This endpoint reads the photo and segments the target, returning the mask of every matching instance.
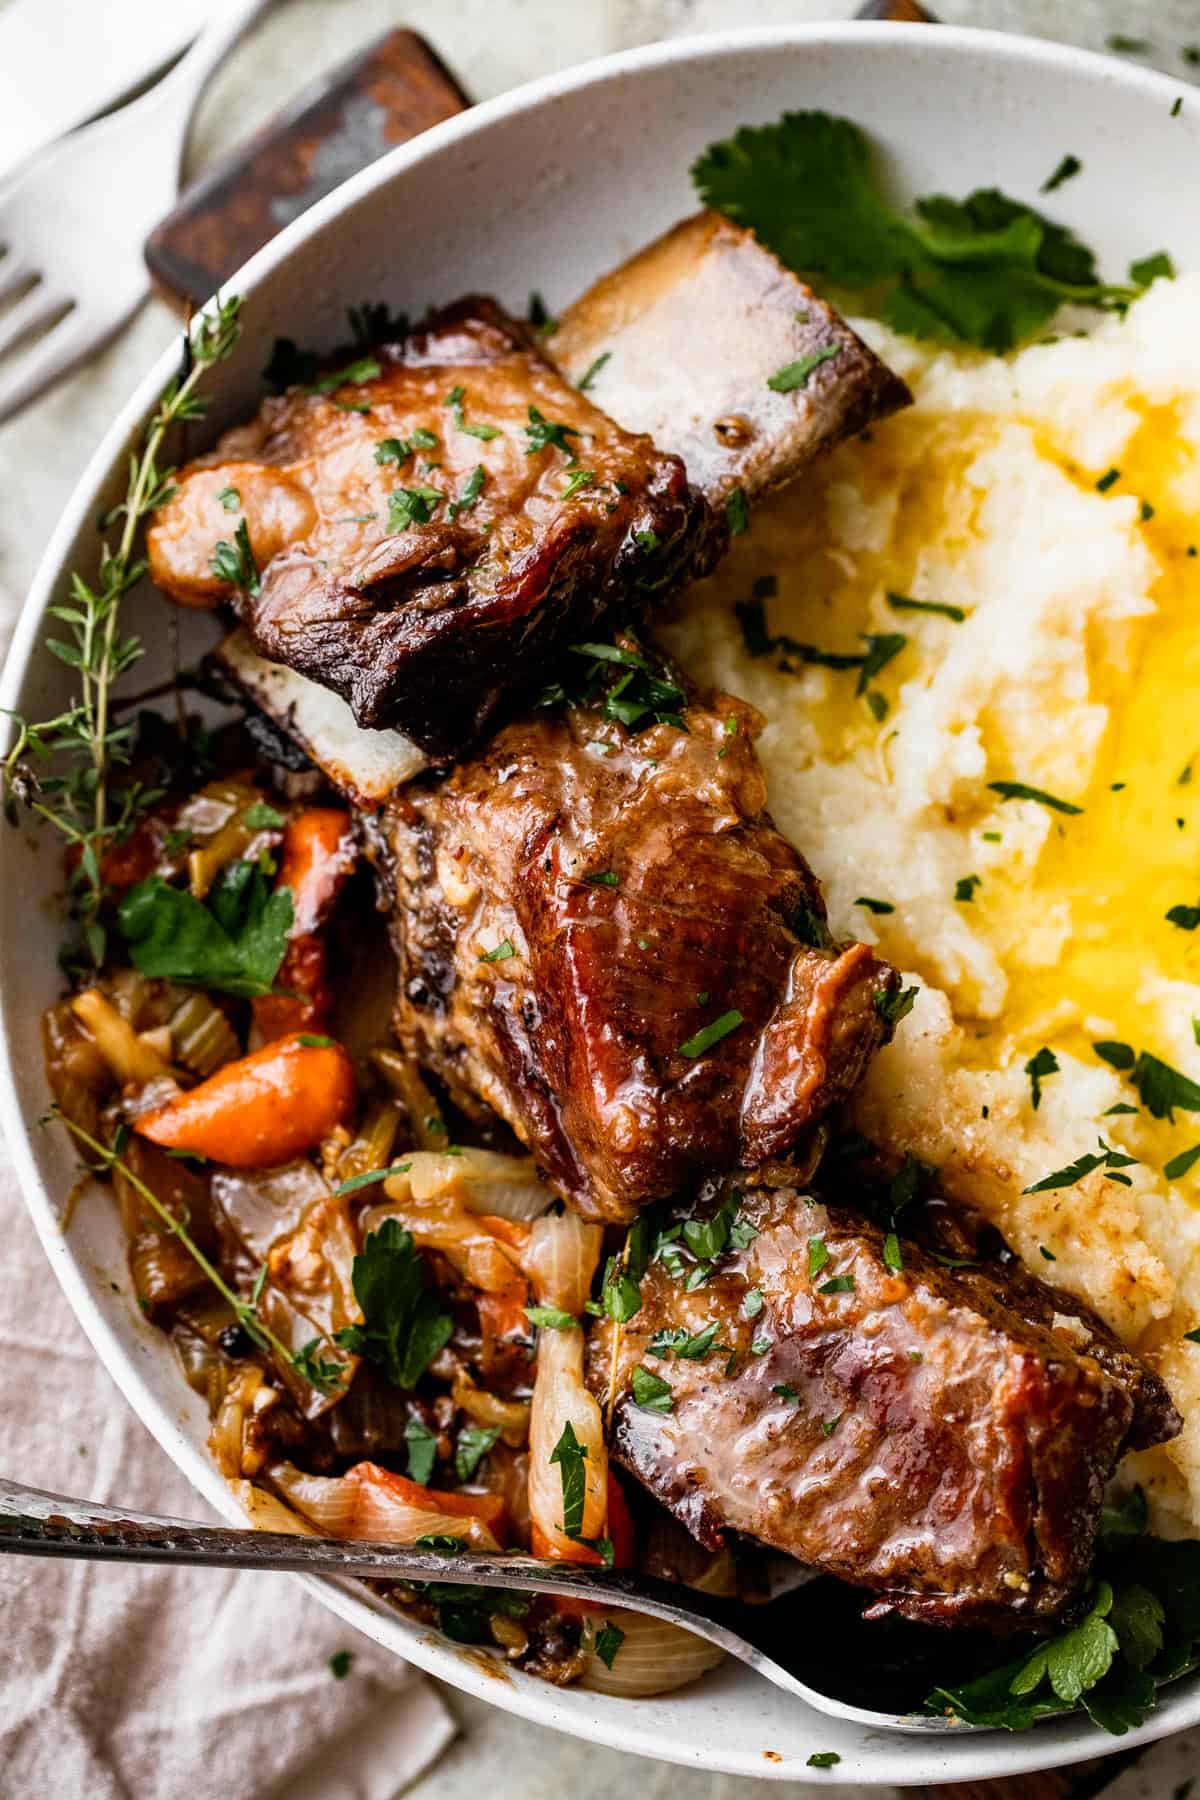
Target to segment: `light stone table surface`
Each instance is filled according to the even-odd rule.
[[[238,142],[312,75],[392,25],[408,24],[425,34],[476,98],[486,98],[531,78],[605,53],[666,38],[736,26],[807,21],[848,16],[853,8],[830,0],[543,0],[288,0],[249,40],[214,84],[199,115],[189,157],[191,174]],[[116,408],[179,327],[170,309],[155,299],[90,365],[0,431],[0,644],[6,635],[61,505]],[[755,1782],[673,1768],[559,1737],[446,1690],[450,1706],[464,1727],[459,1739],[412,1791],[417,1800],[477,1800],[482,1792],[501,1800],[604,1800],[629,1788],[645,1800],[748,1800],[774,1792],[796,1798],[830,1791],[817,1781],[767,1789]],[[1100,49],[1114,32],[1150,41],[1144,60],[1186,79],[1182,48],[1200,42],[1200,0],[936,0],[936,11],[949,22],[1020,31]],[[1165,1800],[1200,1767],[1200,1734],[1160,1746],[1105,1787],[1105,1800]],[[872,1789],[873,1795],[900,1800],[899,1790]],[[868,1793],[838,1787],[839,1796]]]

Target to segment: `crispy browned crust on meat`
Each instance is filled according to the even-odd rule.
[[[262,588],[237,594],[238,608],[260,654],[314,679],[346,698],[359,726],[400,729],[436,759],[455,754],[479,737],[507,693],[531,681],[554,649],[593,630],[613,608],[639,609],[712,561],[724,540],[724,524],[688,483],[680,458],[619,427],[558,373],[527,333],[490,299],[461,300],[403,338],[372,351],[365,378],[344,382],[323,393],[299,386],[263,403],[256,421],[224,436],[214,453],[185,469],[147,537],[152,577],[183,603],[212,605],[235,594],[211,569],[214,550],[245,518]],[[389,503],[399,489],[427,490],[408,526]],[[537,418],[560,430],[542,448]]]
[[[1104,1488],[1125,1448],[1175,1434],[1181,1424],[1160,1381],[1085,1308],[998,1257],[968,1269],[945,1266],[928,1243],[893,1240],[856,1213],[783,1188],[747,1192],[738,1219],[758,1232],[744,1249],[728,1249],[707,1281],[690,1293],[661,1260],[652,1263],[641,1284],[642,1306],[616,1342],[612,1451],[706,1546],[716,1547],[727,1532],[742,1533],[879,1595],[877,1608],[928,1622],[1013,1627],[1052,1617],[1076,1594],[1090,1567]],[[604,1319],[589,1340],[589,1381],[598,1396],[610,1392],[617,1327]],[[715,1322],[717,1344],[694,1360],[650,1350],[656,1332],[700,1333]],[[669,1411],[639,1407],[630,1384],[639,1363],[671,1383]]]
[[[889,1029],[876,1001],[895,990],[897,976],[861,944],[829,948],[820,889],[802,857],[776,830],[765,809],[765,782],[753,741],[762,721],[742,702],[720,696],[684,706],[683,723],[630,732],[590,705],[530,716],[506,725],[485,752],[443,780],[416,782],[391,804],[387,827],[395,873],[393,935],[400,971],[395,1027],[403,1043],[463,1100],[483,1099],[513,1127],[557,1188],[591,1219],[629,1220],[648,1202],[692,1186],[703,1172],[781,1156],[849,1091]],[[694,1048],[696,1035],[729,1013],[741,1020],[708,1048]]]

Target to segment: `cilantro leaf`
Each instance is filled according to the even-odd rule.
[[[407,1450],[407,1472],[410,1479],[422,1486],[427,1486],[435,1466],[437,1437],[419,1416],[414,1415],[407,1420],[404,1431],[404,1437]]]
[[[976,190],[961,201],[937,194],[918,200],[911,216],[896,212],[880,191],[866,137],[852,121],[816,111],[786,114],[773,124],[739,130],[733,138],[710,146],[692,168],[693,179],[705,203],[748,227],[794,271],[823,273],[838,283],[857,288],[892,279],[882,301],[883,315],[894,328],[917,337],[968,343],[1003,353],[1047,323],[1064,300],[1102,308],[1127,303],[1138,289],[1101,284],[1092,253],[1065,228],[994,189]]]
[[[588,1449],[579,1442],[569,1419],[550,1457],[550,1463],[559,1465],[562,1486],[563,1502],[562,1530],[568,1537],[578,1537],[582,1529],[586,1494],[586,1475],[584,1467]]]
[[[454,1469],[457,1480],[467,1482],[474,1476],[480,1463],[501,1436],[500,1426],[486,1427],[471,1425],[463,1428],[458,1435],[454,1459]]]
[[[365,1242],[352,1267],[352,1285],[365,1319],[363,1325],[346,1327],[336,1335],[338,1343],[380,1365],[393,1386],[412,1388],[428,1365],[448,1340],[454,1324],[434,1293],[426,1289],[424,1264],[410,1234],[394,1219],[387,1219]]]
[[[145,975],[251,998],[268,994],[283,959],[293,921],[292,895],[286,887],[270,893],[258,865],[242,861],[225,866],[206,905],[156,874],[134,887],[119,906],[118,924],[129,945],[131,962]]]

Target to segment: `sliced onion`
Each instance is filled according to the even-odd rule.
[[[304,1209],[328,1194],[329,1189],[314,1165],[306,1159],[263,1171],[215,1170],[212,1180],[213,1199],[256,1264],[265,1260],[273,1245],[298,1228]]]
[[[727,1653],[675,1624],[614,1607],[588,1620],[587,1658],[581,1680],[583,1687],[618,1697],[636,1698],[672,1692],[690,1683],[717,1666]],[[609,1668],[596,1652],[596,1639],[607,1623],[624,1634]]]
[[[518,1221],[529,1221],[544,1213],[554,1200],[554,1194],[537,1179],[533,1160],[469,1147],[454,1155],[432,1150],[420,1150],[405,1154],[402,1159],[408,1167],[405,1175],[394,1177],[386,1184],[388,1193],[397,1192],[405,1181],[415,1199],[422,1201],[451,1190],[458,1192],[468,1210],[477,1214],[490,1214]]]
[[[253,1529],[310,1537],[315,1537],[320,1535],[312,1525],[275,1496],[246,1480],[231,1480],[229,1484]]]
[[[529,1402],[503,1399],[477,1386],[460,1364],[455,1371],[452,1394],[454,1404],[476,1422],[489,1427],[498,1426],[505,1441],[514,1449],[520,1449],[528,1440],[531,1407]]]
[[[71,1003],[72,1011],[90,1034],[98,1049],[119,1084],[143,1086],[151,1082],[172,1078],[173,1074],[169,1064],[152,1047],[141,1040],[131,1025],[96,988],[91,988],[75,996]]]
[[[585,1223],[573,1211],[539,1217],[531,1228],[528,1246],[522,1258],[522,1266],[539,1304],[558,1308],[580,1316],[590,1293],[602,1246],[602,1227]]]
[[[263,1371],[255,1365],[247,1364],[235,1371],[229,1381],[210,1431],[208,1446],[222,1474],[231,1480],[251,1472],[243,1467],[247,1422],[252,1415],[256,1396],[264,1384]]]
[[[362,1222],[364,1237],[377,1230],[386,1219],[393,1218],[410,1232],[418,1248],[438,1250],[445,1255],[472,1286],[490,1294],[512,1286],[520,1271],[517,1251],[491,1233],[466,1207],[459,1193],[446,1189],[420,1201],[407,1188],[407,1176],[399,1176],[385,1183],[389,1201],[366,1212]]]
[[[583,1383],[584,1340],[581,1329],[549,1329],[539,1334],[537,1365],[530,1424],[529,1507],[536,1553],[578,1560],[581,1538],[597,1539],[604,1536],[607,1510],[608,1460],[600,1408]],[[576,1538],[564,1533],[563,1466],[551,1460],[569,1423],[584,1454],[585,1495],[581,1528]]]
[[[499,1546],[490,1528],[474,1515],[449,1513],[409,1502],[400,1490],[414,1486],[396,1478],[389,1482],[385,1471],[376,1471],[373,1465],[358,1465],[341,1478],[311,1476],[284,1462],[272,1465],[267,1474],[284,1498],[325,1534],[343,1539],[410,1544],[425,1536],[456,1537],[476,1550],[497,1550]]]

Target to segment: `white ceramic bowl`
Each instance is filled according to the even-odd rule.
[[[1122,276],[1130,259],[1167,247],[1180,267],[1200,268],[1200,219],[1187,174],[1200,165],[1200,92],[1191,88],[1172,117],[1181,84],[1118,62],[1032,40],[955,29],[851,24],[731,33],[653,46],[543,80],[486,104],[391,153],[306,214],[249,264],[234,287],[246,297],[244,340],[233,360],[214,373],[208,436],[257,405],[261,368],[276,334],[320,347],[341,339],[346,304],[381,297],[415,312],[473,289],[492,291],[519,312],[536,286],[555,307],[695,205],[687,169],[707,142],[790,109],[817,106],[861,120],[881,147],[899,194],[997,185],[1036,202],[1039,185],[1068,151],[1082,158],[1084,173],[1053,196],[1052,211],[1099,248],[1106,269]],[[947,1739],[904,1738],[829,1721],[734,1665],[673,1697],[631,1703],[528,1679],[396,1615],[350,1584],[312,1582],[315,1593],[348,1622],[447,1681],[536,1722],[619,1748],[711,1769],[795,1781],[814,1750],[841,1754],[821,1782],[929,1783],[1023,1773],[1151,1738],[1200,1721],[1200,1683],[1170,1689],[1142,1733],[1115,1741],[1074,1720],[1015,1737],[969,1733]],[[57,992],[59,850],[24,830],[6,835],[0,902],[0,1112],[42,1243],[83,1326],[131,1405],[204,1496],[229,1517],[238,1516],[203,1447],[208,1425],[201,1402],[185,1387],[165,1338],[146,1325],[129,1296],[123,1242],[107,1195],[88,1195],[65,1236],[56,1221],[77,1166],[64,1134],[36,1129],[45,1102],[38,1015]],[[173,353],[150,373],[95,454],[48,546],[7,664],[0,704],[43,718],[66,698],[68,675],[42,647],[42,616],[73,566],[94,567],[96,517],[121,480],[127,446],[173,368]],[[166,604],[143,593],[131,601],[132,623],[161,645]]]

